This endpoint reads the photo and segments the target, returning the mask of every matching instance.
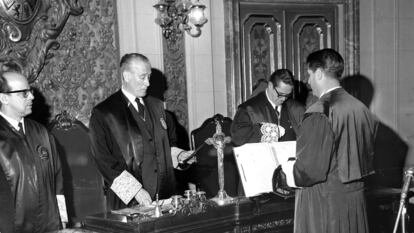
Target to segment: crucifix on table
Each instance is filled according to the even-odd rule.
[[[214,201],[218,203],[216,204],[223,205],[229,203],[234,199],[229,196],[228,196],[224,189],[224,162],[223,164],[224,156],[224,152],[223,152],[225,145],[226,144],[231,142],[231,138],[223,133],[220,121],[216,118],[215,121],[216,127],[216,131],[213,137],[206,139],[206,144],[214,146],[217,151],[217,156],[218,176],[219,190],[217,196],[212,199]]]

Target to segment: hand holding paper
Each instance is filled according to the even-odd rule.
[[[234,152],[237,164],[246,197],[249,197],[273,191],[272,182],[273,173],[278,166],[282,163],[288,161],[288,158],[295,157],[296,149],[296,141],[284,141],[286,142],[263,143],[249,143],[239,147],[234,147]]]

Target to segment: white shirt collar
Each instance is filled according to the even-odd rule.
[[[280,114],[282,106],[280,105],[276,106],[270,99],[267,92],[267,88],[265,92],[266,94],[266,96],[270,104],[271,104],[274,110],[275,108],[278,112]]]
[[[337,86],[332,88],[331,88],[324,92],[319,96],[319,98],[328,93],[336,89],[341,88],[341,86]]]
[[[19,125],[18,127],[19,122],[12,118],[7,116],[2,112],[0,110],[0,115],[8,122],[18,131],[19,131]],[[21,122],[23,127],[23,131],[25,132],[24,125],[24,118],[22,118],[20,122]]]
[[[135,107],[134,108],[138,110],[138,108],[137,104],[135,100],[138,97],[136,97],[127,91],[125,89],[121,88],[122,93],[126,96],[130,103],[131,104]],[[145,105],[143,99],[141,98],[139,98],[140,102],[144,105]]]

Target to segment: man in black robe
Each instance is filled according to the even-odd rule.
[[[151,66],[148,58],[141,54],[131,53],[123,56],[120,63],[122,88],[94,107],[90,121],[90,134],[92,146],[92,153],[98,168],[103,177],[108,191],[107,194],[108,208],[113,209],[123,208],[137,204],[148,205],[155,199],[157,194],[160,199],[168,198],[176,192],[175,176],[173,169],[179,161],[188,157],[192,151],[184,151],[176,147],[170,147],[167,128],[164,106],[162,101],[147,94],[151,72]],[[115,185],[113,181],[125,178],[124,174],[128,174],[130,185],[122,187]]]
[[[232,142],[238,146],[249,143],[296,140],[296,135],[305,110],[303,105],[297,101],[291,98],[294,87],[294,82],[292,73],[286,69],[280,69],[271,74],[266,90],[258,94],[240,105],[231,125],[231,130]]]
[[[58,199],[64,202],[61,167],[53,139],[42,125],[24,117],[31,113],[34,96],[25,77],[18,72],[5,72],[0,74],[0,199],[0,217],[0,232],[15,232],[40,233],[58,230],[61,226],[58,204]]]
[[[326,233],[330,232],[351,233],[356,232],[360,233],[368,232],[366,205],[364,194],[364,178],[373,173],[374,142],[377,125],[376,119],[364,105],[345,91],[339,83],[344,67],[343,57],[333,49],[323,49],[309,55],[307,61],[309,78],[308,82],[311,86],[313,94],[320,99],[306,111],[297,140],[296,159],[282,164],[282,168],[286,175],[289,186],[300,187],[296,192],[294,230],[295,233]]]

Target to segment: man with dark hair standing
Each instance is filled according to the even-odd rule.
[[[175,193],[175,180],[173,167],[180,161],[188,157],[192,153],[175,147],[170,147],[167,128],[165,112],[162,101],[147,95],[147,90],[151,73],[151,66],[148,58],[141,54],[131,53],[123,56],[120,63],[122,88],[92,109],[90,124],[90,134],[92,145],[92,152],[99,170],[104,178],[105,184],[108,189],[107,195],[108,207],[113,210],[136,204],[149,205],[155,199],[157,194],[160,199],[168,198]]]
[[[296,136],[304,111],[304,106],[291,98],[294,87],[294,82],[292,73],[287,69],[280,69],[271,74],[266,90],[258,94],[240,105],[231,126],[231,131],[232,141],[239,146],[247,143],[268,142],[296,140]]]
[[[32,102],[34,98],[32,91],[25,77],[17,72],[8,71],[0,74],[0,198],[1,202],[10,202],[0,204],[0,232],[18,232],[37,233],[55,231],[61,228],[61,222],[58,202],[64,205],[63,186],[61,168],[53,137],[50,136],[45,127],[34,121],[26,118],[32,111]],[[9,217],[3,217],[4,213]]]
[[[373,164],[374,144],[377,121],[370,111],[359,101],[346,92],[339,83],[344,67],[343,59],[339,53],[332,49],[324,49],[312,53],[308,56],[307,61],[309,78],[308,82],[312,89],[312,93],[319,98],[317,102],[310,106],[306,112],[300,130],[297,141],[296,160],[283,163],[282,168],[286,175],[289,186],[303,187],[296,191],[296,195],[294,233],[319,233],[324,232],[359,233],[368,232],[366,205],[364,194],[364,178],[373,173]]]

